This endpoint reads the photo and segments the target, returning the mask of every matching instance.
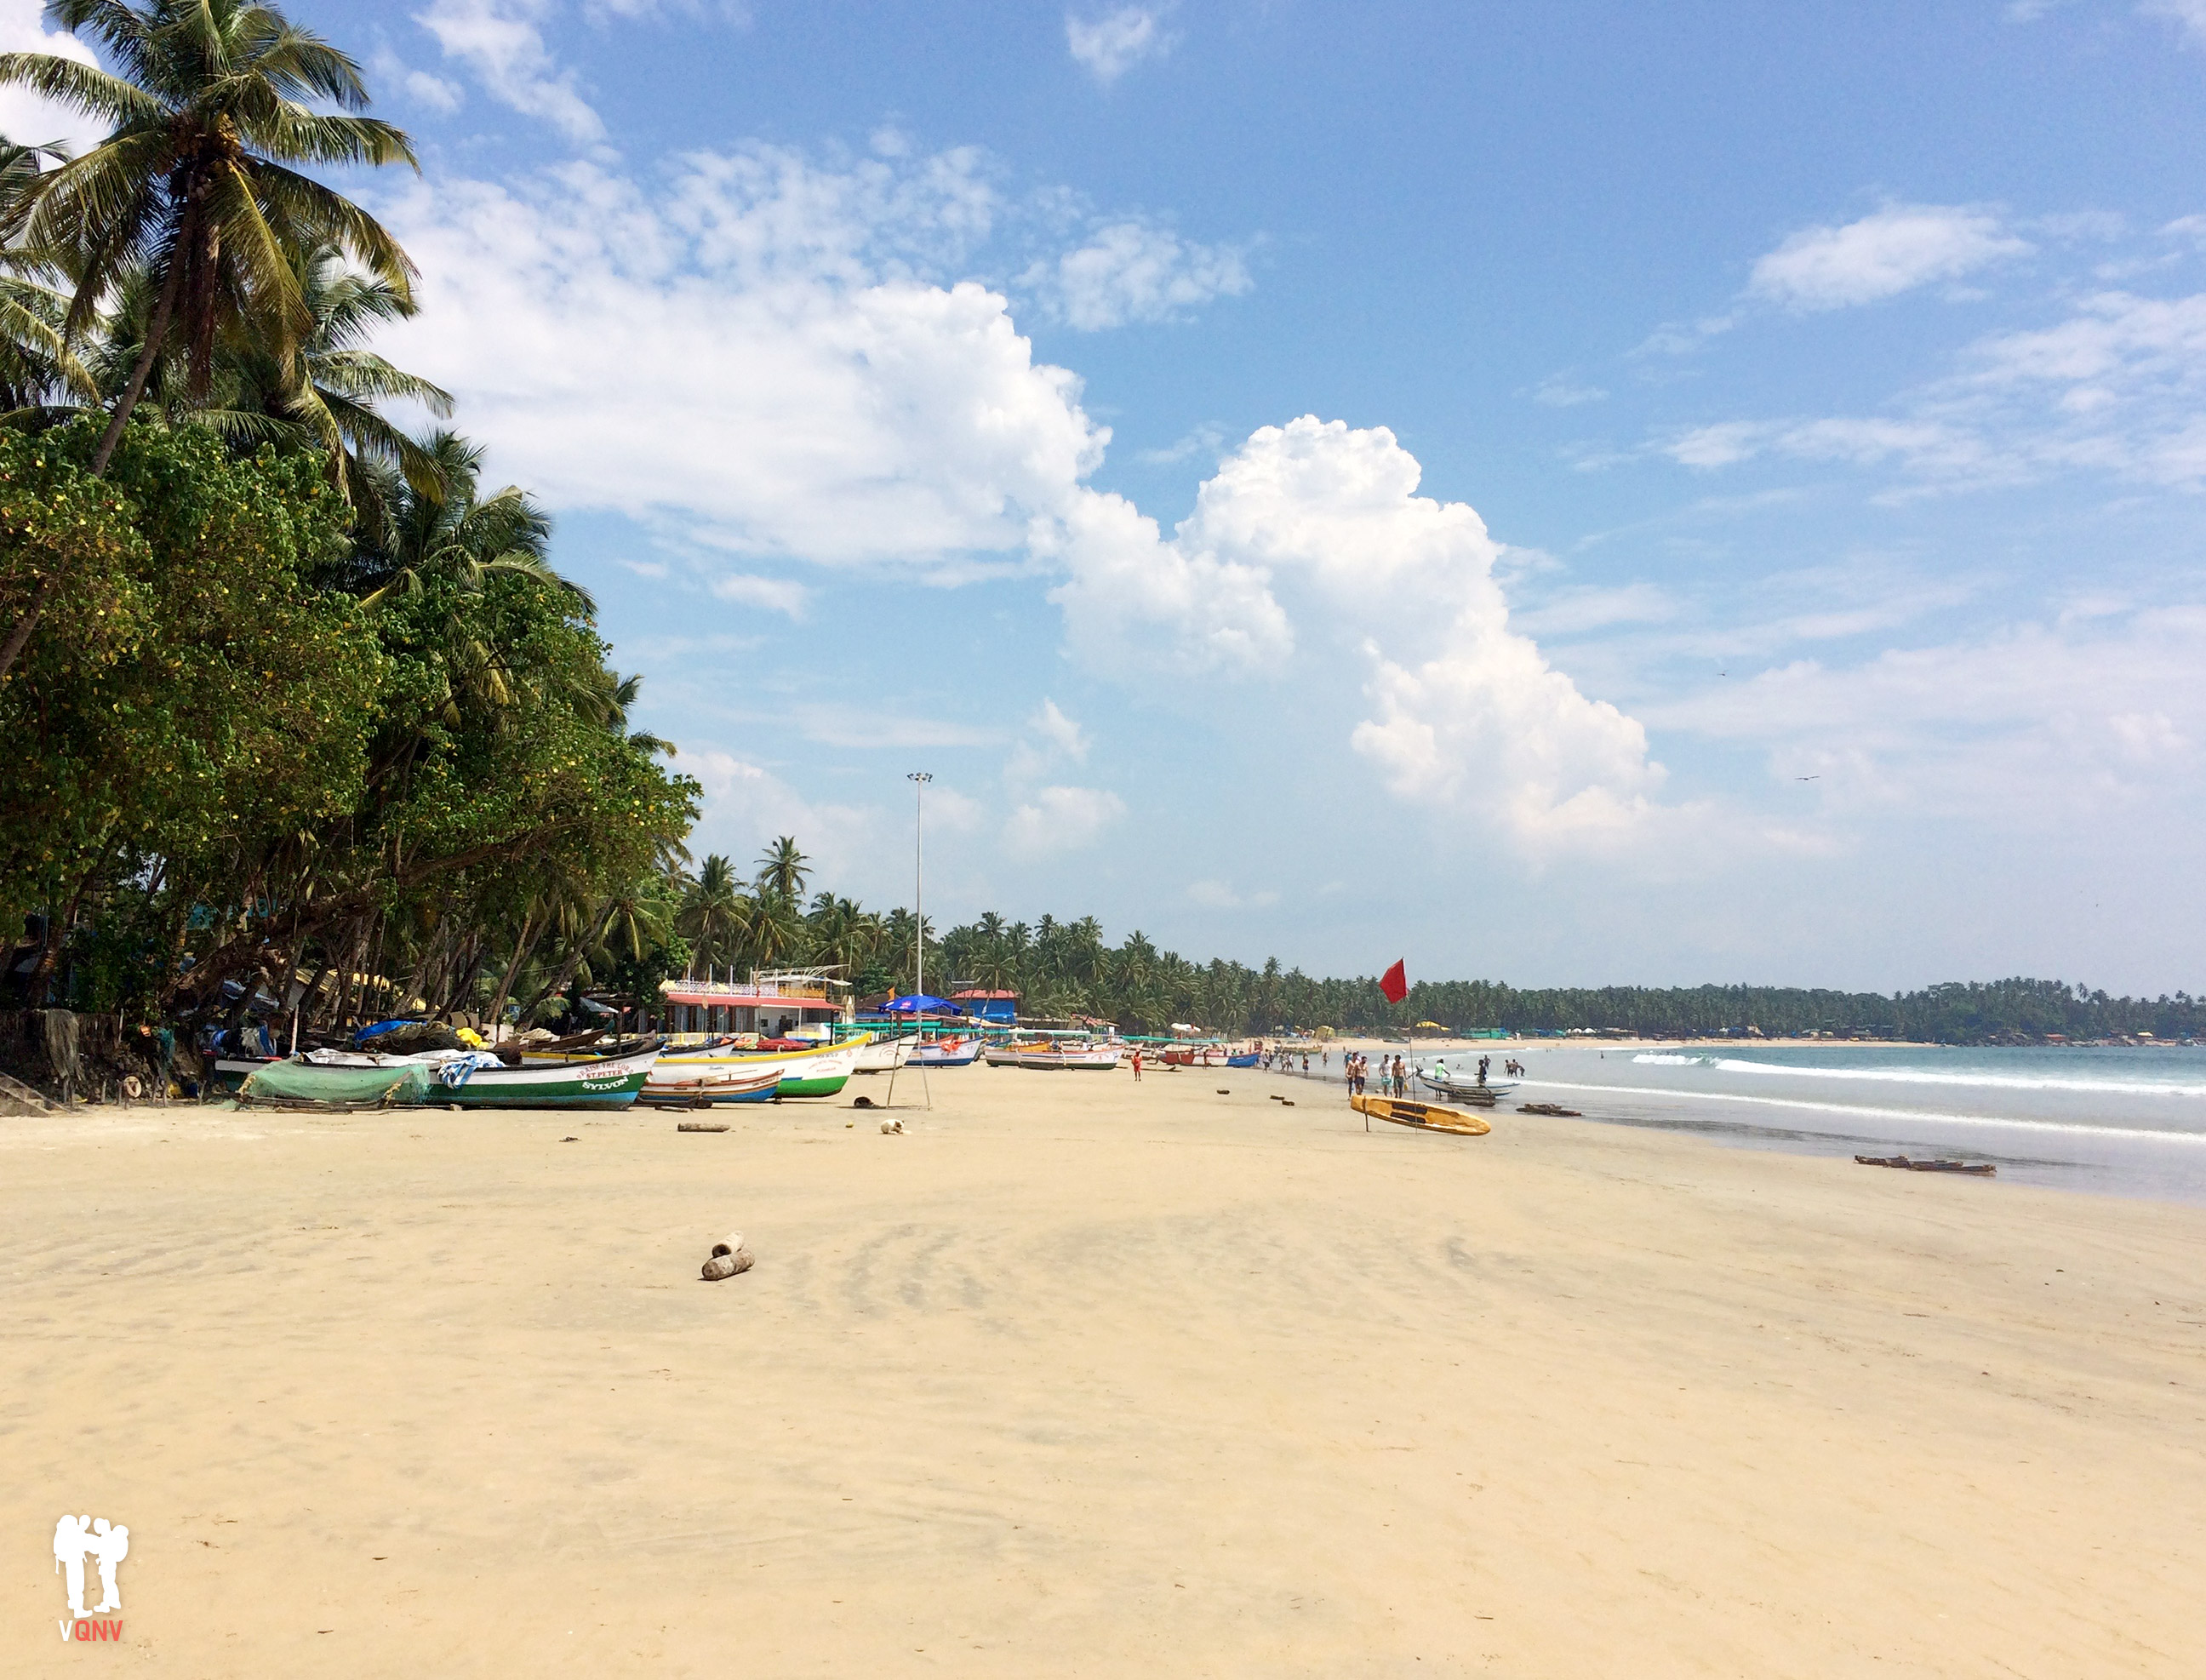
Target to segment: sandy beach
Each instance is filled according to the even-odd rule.
[[[981,1068],[939,1074],[899,1137],[842,1101],[732,1111],[725,1135],[677,1135],[675,1116],[414,1112],[320,1117],[176,1107],[0,1121],[7,1378],[0,1443],[0,1666],[13,1676],[98,1662],[170,1676],[473,1674],[1534,1676],[2199,1675],[2206,1665],[2197,1594],[2206,1546],[2206,1212],[1719,1147],[1690,1137],[1509,1113],[1481,1141],[1365,1129],[1333,1088],[1249,1073],[1050,1074]],[[128,1523],[122,1639],[92,1653],[59,1641],[52,1525],[65,1509]],[[758,1266],[719,1284],[696,1276],[708,1243],[743,1230]]]

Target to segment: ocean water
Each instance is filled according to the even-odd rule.
[[[1692,1132],[1723,1141],[1829,1154],[1883,1153],[1931,1154],[1996,1163],[2000,1179],[2206,1204],[2206,1046],[1959,1048],[1745,1043],[1639,1050],[1571,1046],[1516,1052],[1529,1071],[1516,1099],[1551,1101],[1584,1111],[1588,1119]]]

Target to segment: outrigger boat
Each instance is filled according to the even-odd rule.
[[[1476,1116],[1450,1108],[1406,1099],[1362,1094],[1350,1096],[1350,1107],[1371,1118],[1376,1118],[1409,1128],[1470,1136],[1487,1135],[1491,1129],[1489,1123]]]
[[[1485,1084],[1451,1078],[1438,1078],[1420,1069],[1416,1075],[1417,1081],[1428,1089],[1452,1102],[1464,1102],[1482,1106],[1493,1106],[1500,1097],[1511,1094],[1517,1087],[1516,1081],[1498,1084]]]

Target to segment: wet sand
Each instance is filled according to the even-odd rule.
[[[94,1659],[59,1641],[52,1526],[64,1509],[128,1522],[122,1638],[96,1659],[164,1676],[509,1674],[1517,1676],[2197,1675],[2206,1671],[2206,1212],[1720,1148],[1686,1136],[1501,1113],[1479,1141],[1364,1129],[1333,1088],[1251,1073],[1046,1074],[982,1068],[939,1073],[899,1138],[839,1101],[729,1112],[726,1135],[677,1135],[676,1116],[408,1113],[318,1118],[181,1109],[0,1121],[0,1672],[30,1675]],[[720,1284],[696,1278],[709,1242],[742,1230],[758,1266]]]

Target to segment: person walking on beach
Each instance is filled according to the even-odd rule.
[[[1142,1059],[1141,1049],[1137,1046],[1133,1051],[1131,1063],[1133,1074],[1137,1082],[1141,1080],[1142,1072]]]

